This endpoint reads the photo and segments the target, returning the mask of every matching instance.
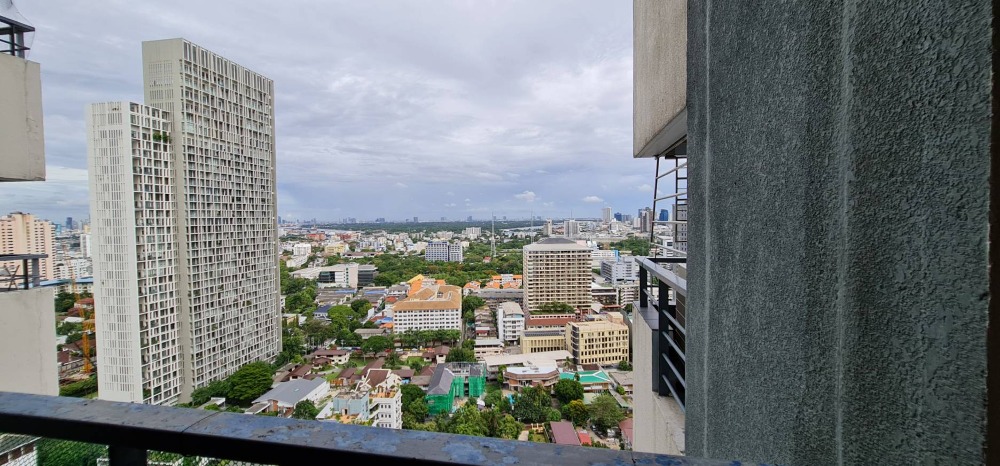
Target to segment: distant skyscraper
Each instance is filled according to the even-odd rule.
[[[143,42],[145,105],[128,103],[95,104],[88,115],[97,328],[101,398],[130,402],[169,403],[188,401],[193,390],[226,377],[247,363],[274,358],[281,346],[277,249],[273,81],[184,39]]]
[[[669,221],[670,217],[669,213],[669,209],[661,209],[659,215],[658,221],[664,222]]]
[[[564,220],[564,233],[565,237],[570,238],[574,238],[578,236],[580,232],[579,226],[579,222],[572,220]]]
[[[471,215],[467,217],[467,222],[471,222],[473,221],[473,217]]]
[[[55,238],[53,224],[47,220],[39,219],[29,213],[15,212],[5,216],[0,216],[0,254],[47,254],[48,258],[40,259],[40,269],[39,273],[41,280],[49,280],[54,278],[53,255]],[[22,261],[0,261],[0,267],[4,267],[11,272],[24,273]]]
[[[414,223],[418,223],[419,221],[418,217],[414,215],[413,220]]]
[[[602,210],[602,221],[605,223],[610,223],[613,217],[612,216],[612,209],[609,207],[604,207]]]
[[[621,212],[617,212],[615,213],[614,214],[614,218],[615,220],[620,222],[623,221],[623,214],[619,213]]]
[[[72,217],[67,217],[66,219],[65,226],[66,230],[73,230],[74,228],[74,221]]]

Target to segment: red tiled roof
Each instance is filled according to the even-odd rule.
[[[398,370],[393,370],[392,372],[401,378],[406,379],[411,378],[413,377],[415,372],[411,369],[400,369]]]
[[[620,422],[619,425],[623,438],[624,437],[628,440],[629,444],[633,443],[633,418],[627,418]]]
[[[592,440],[587,432],[578,432],[578,436],[581,444],[592,444]]]
[[[573,445],[577,446],[581,445],[580,439],[572,424],[568,421],[559,421],[557,422],[551,422],[550,425],[554,443],[562,445]]]
[[[388,376],[392,372],[387,369],[372,369],[367,372],[367,376],[368,382],[372,388],[384,382]]]

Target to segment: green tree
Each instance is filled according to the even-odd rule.
[[[375,335],[369,338],[361,343],[361,350],[365,353],[372,354],[380,353],[393,347],[392,341],[387,337]]]
[[[452,348],[446,358],[446,362],[475,362],[475,355],[473,350],[462,348]]]
[[[415,400],[421,400],[425,398],[425,392],[418,386],[411,384],[403,384],[401,387],[401,403],[404,408]]]
[[[616,427],[625,417],[623,410],[619,407],[618,403],[612,395],[605,394],[601,394],[594,399],[589,408],[591,418],[596,428],[600,430]]]
[[[357,299],[352,301],[350,307],[355,314],[359,316],[367,316],[367,313],[372,307],[371,303],[365,299]]]
[[[562,406],[562,416],[571,421],[578,426],[583,426],[590,417],[589,409],[587,407],[581,400],[574,400]]]
[[[548,411],[551,407],[551,398],[546,390],[541,387],[525,387],[515,398],[513,409],[513,414],[516,419],[522,422],[529,423],[543,422],[547,419]]]
[[[514,417],[509,414],[504,414],[500,421],[495,437],[507,439],[517,439],[524,427],[521,423],[517,421]]]
[[[618,370],[623,371],[632,371],[633,369],[632,365],[629,361],[625,360],[623,360],[618,363]]]
[[[255,362],[246,365],[237,370],[234,374],[229,377],[230,388],[227,394],[227,400],[242,406],[246,406],[252,403],[252,401],[265,393],[271,388],[272,382],[272,371],[270,365],[264,362]]]
[[[546,420],[550,422],[556,422],[562,420],[562,414],[558,409],[549,407],[547,411]]]
[[[314,420],[320,411],[311,400],[303,400],[296,404],[293,412],[292,417],[296,419]]]
[[[561,314],[574,313],[575,309],[568,304],[561,302],[555,302],[555,301],[540,305],[537,312],[544,314]]]
[[[187,404],[192,407],[198,407],[209,401],[211,397],[226,397],[231,387],[231,384],[227,378],[223,380],[217,380],[210,383],[207,386],[196,389],[192,392],[192,400]]]
[[[466,403],[455,412],[451,426],[450,432],[458,434],[478,436],[487,436],[488,430],[486,423],[477,407],[475,403]]]
[[[620,395],[626,395],[626,389],[622,386],[620,385],[616,387],[616,392]]]
[[[75,382],[61,386],[59,390],[59,396],[74,397],[84,397],[93,393],[96,393],[98,389],[98,381],[97,376],[93,376],[81,381]]]
[[[602,449],[600,448],[607,449],[611,449],[607,445],[602,442],[596,441],[592,441],[592,443],[588,443],[582,444],[584,446]]]
[[[502,392],[498,391],[491,391],[486,393],[484,400],[485,405],[490,408],[499,407],[504,401]]]
[[[66,312],[72,308],[75,304],[75,300],[74,296],[70,293],[60,291],[55,298],[55,311],[58,313],[62,313]]]
[[[486,303],[481,297],[470,295],[466,296],[462,299],[462,309],[463,315],[472,311],[474,311],[485,305]]]
[[[566,404],[574,400],[583,400],[584,389],[582,385],[579,381],[575,380],[561,379],[554,385],[553,392],[554,395],[561,403]]]

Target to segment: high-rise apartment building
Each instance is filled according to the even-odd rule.
[[[246,363],[273,358],[281,348],[277,256],[273,81],[184,39],[143,42],[144,105],[129,103],[96,104],[90,111],[90,141],[92,214],[95,269],[95,287],[101,397],[114,400],[165,403],[187,400],[193,390],[230,375]],[[122,219],[110,219],[106,206],[124,202]],[[133,240],[121,235],[134,230]]]
[[[582,322],[571,322],[566,324],[565,338],[567,347],[577,364],[596,364],[604,366],[617,364],[624,360],[629,360],[629,331],[626,325],[605,320]]]
[[[604,207],[602,210],[602,222],[605,223],[609,223],[613,220],[612,213],[612,209],[609,207]]]
[[[46,220],[40,219],[31,214],[19,212],[14,212],[8,215],[0,216],[0,254],[45,254],[49,257],[40,259],[40,266],[39,275],[42,280],[49,280],[55,278],[53,251],[55,238],[53,224]],[[23,273],[20,261],[0,261],[0,266],[11,272]]]
[[[574,238],[579,236],[580,230],[579,222],[572,220],[564,220],[564,236],[567,238]]]
[[[591,249],[566,238],[558,237],[550,237],[523,247],[523,283],[525,298],[525,308],[529,313],[537,311],[541,305],[552,302],[561,302],[578,309],[589,309],[591,302],[590,284],[591,280]]]

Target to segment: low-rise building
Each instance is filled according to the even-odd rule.
[[[471,294],[479,297],[484,300],[491,310],[497,311],[500,304],[504,302],[515,302],[524,310],[524,289],[508,289],[482,288],[480,289],[471,290]]]
[[[525,330],[520,339],[520,349],[523,354],[542,353],[563,350],[567,350],[566,339],[563,331],[553,330]]]
[[[520,367],[540,367],[549,366],[560,367],[571,357],[568,351],[562,350],[530,354],[523,353],[514,355],[506,354],[488,356],[484,357],[483,363],[486,367],[488,379],[496,379],[503,376],[498,373],[501,367],[507,368]]]
[[[350,352],[346,350],[336,349],[321,349],[310,354],[306,357],[312,364],[316,368],[329,364],[340,365],[346,364],[349,360]]]
[[[557,367],[553,365],[552,366],[530,367],[508,367],[503,373],[503,384],[511,390],[519,392],[526,387],[537,386],[550,387],[556,384],[560,379],[560,373]]]
[[[631,397],[633,393],[634,379],[634,375],[632,371],[610,371],[608,372],[612,379],[615,388],[621,387],[625,393],[625,395]]]
[[[265,405],[263,412],[277,412],[281,415],[290,415],[297,403],[307,400],[317,403],[329,393],[329,383],[321,378],[311,380],[298,379],[280,383],[268,392],[254,400],[254,404],[259,412],[260,405]]]
[[[621,323],[604,320],[585,322],[571,322],[566,324],[565,337],[566,349],[570,351],[577,364],[598,364],[603,366],[617,364],[621,361],[629,359],[629,338],[628,327]]]
[[[498,306],[497,315],[497,326],[499,339],[505,342],[518,342],[523,334],[525,327],[525,315],[520,305],[515,302],[503,302]]]
[[[422,287],[410,296],[397,302],[393,308],[394,332],[400,333],[412,330],[427,330],[450,329],[461,330],[461,311],[462,293],[460,288],[456,286],[435,284],[431,286]]]
[[[594,371],[564,372],[560,374],[560,379],[571,380],[576,380],[580,382],[586,392],[597,393],[601,393],[612,389],[613,385],[612,379],[607,372],[600,370]]]
[[[581,444],[580,439],[572,423],[568,421],[559,421],[557,422],[551,422],[550,425],[549,434],[551,442],[559,445],[580,446]]]
[[[474,353],[477,360],[482,360],[487,356],[491,356],[501,354],[504,352],[504,343],[502,340],[495,338],[477,338],[474,342]]]
[[[388,369],[369,369],[354,387],[341,389],[335,392],[330,400],[317,415],[317,419],[334,421],[347,424],[357,424],[396,429],[402,429],[401,378]]]

